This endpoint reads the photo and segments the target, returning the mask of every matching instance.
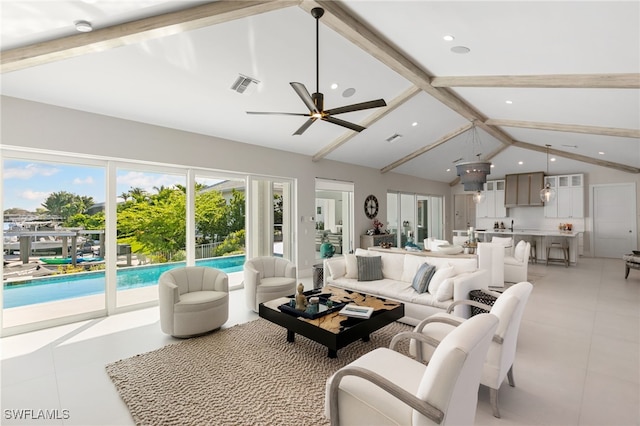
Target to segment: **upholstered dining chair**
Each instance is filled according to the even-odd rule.
[[[445,425],[449,424],[466,425],[473,424],[476,410],[480,375],[489,344],[498,324],[497,318],[490,314],[480,314],[470,319],[446,336],[434,351],[430,364],[426,365],[393,350],[398,341],[408,338],[429,339],[420,333],[404,332],[394,337],[389,348],[378,348],[366,354],[339,370],[327,381],[325,399],[325,414],[330,420],[332,426],[345,425]]]
[[[247,260],[244,265],[244,283],[245,299],[247,307],[253,311],[258,312],[260,303],[278,298],[296,294],[296,288],[297,270],[294,263],[284,258],[267,256],[263,256]]]
[[[435,342],[441,341],[467,320],[450,314],[455,304],[468,304],[488,310],[499,319],[499,325],[489,347],[484,364],[480,383],[490,388],[490,400],[494,416],[500,418],[498,406],[498,391],[506,376],[510,385],[514,388],[513,368],[518,334],[522,316],[529,296],[533,287],[530,282],[521,282],[507,288],[502,294],[493,293],[498,296],[492,307],[472,300],[461,300],[453,303],[448,312],[435,314],[425,319],[415,327],[414,332],[427,336]],[[410,353],[422,361],[429,361],[434,354],[433,343],[425,344],[419,344],[413,339],[410,343]],[[483,292],[494,293],[484,289]]]
[[[193,266],[191,267],[178,267],[165,272],[159,277],[159,296],[160,322],[162,331],[175,337],[189,337],[202,334],[219,328],[228,320],[229,306],[228,275],[217,268]]]
[[[517,283],[527,280],[529,259],[531,252],[531,244],[521,239],[513,250],[513,255],[504,257],[504,282]]]

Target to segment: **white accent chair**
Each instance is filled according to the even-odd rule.
[[[523,240],[520,240],[514,250],[512,256],[505,256],[504,261],[504,281],[507,282],[516,283],[524,281],[527,281],[528,267],[529,259],[531,252],[531,244]]]
[[[513,238],[509,237],[503,237],[493,236],[491,242],[494,243],[502,245],[504,248],[505,254],[505,258],[506,256],[510,256],[512,255],[513,247]]]
[[[496,243],[481,242],[477,244],[478,268],[482,270],[487,270],[489,275],[488,286],[501,288],[504,287],[504,265],[505,251],[503,245]]]
[[[259,304],[276,298],[294,295],[296,291],[296,274],[297,270],[295,264],[286,259],[277,257],[263,256],[247,260],[244,265],[244,282],[245,298],[247,307],[257,313],[259,309]]]
[[[388,348],[378,348],[366,354],[339,370],[327,380],[325,399],[325,416],[330,419],[331,425],[440,425],[469,425],[474,423],[482,365],[486,356],[489,344],[498,324],[497,318],[489,314],[481,314],[470,319],[451,333],[439,344],[432,357],[430,363],[426,365],[393,350],[397,342],[407,338],[428,339],[420,333],[406,332],[396,335]]]
[[[159,292],[160,323],[163,333],[182,338],[203,334],[221,327],[228,320],[229,302],[228,275],[224,272],[214,268],[193,266],[194,267],[178,267],[165,272],[161,275],[158,282]]]
[[[499,319],[499,324],[488,351],[484,364],[480,383],[490,388],[490,400],[495,418],[500,416],[498,405],[498,391],[506,376],[510,385],[514,388],[513,365],[516,351],[517,339],[522,316],[529,296],[533,287],[530,282],[521,282],[510,287],[501,294],[488,291],[498,297],[492,307],[472,300],[456,301],[453,305],[462,303],[480,307],[489,311]],[[426,336],[437,341],[442,341],[459,326],[468,320],[450,314],[452,307],[447,313],[439,313],[425,319],[413,331]],[[410,343],[410,353],[420,360],[427,361],[433,357],[434,351],[432,344],[417,344],[414,339]]]

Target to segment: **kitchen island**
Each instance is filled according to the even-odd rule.
[[[576,231],[542,230],[534,229],[492,229],[490,230],[476,230],[474,231],[480,241],[490,242],[493,236],[512,237],[514,240],[514,246],[520,239],[531,239],[536,242],[536,249],[537,261],[540,263],[546,263],[546,248],[553,238],[566,237],[569,245],[569,264],[575,265],[580,254],[579,243],[582,236],[582,231]],[[454,235],[466,235],[468,230],[454,230]],[[553,258],[561,257],[561,253],[550,253]]]

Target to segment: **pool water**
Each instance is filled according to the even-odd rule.
[[[19,284],[4,284],[3,305],[4,309],[98,294],[104,294],[105,288],[105,271],[97,271],[70,275],[61,275],[30,280]],[[117,291],[156,285],[161,273],[174,268],[185,266],[185,262],[169,263],[135,267],[119,268],[117,272]],[[219,269],[227,273],[238,272],[242,271],[245,259],[245,255],[204,259],[196,261],[196,266],[207,266]]]

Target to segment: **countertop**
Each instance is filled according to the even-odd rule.
[[[548,230],[522,229],[521,230],[517,229],[513,231],[506,229],[495,230],[491,229],[492,230],[473,230],[477,234],[490,234],[519,235],[542,236],[553,237],[551,236],[563,237],[577,237],[582,231],[570,231]],[[465,230],[456,230],[459,231],[467,231]]]

